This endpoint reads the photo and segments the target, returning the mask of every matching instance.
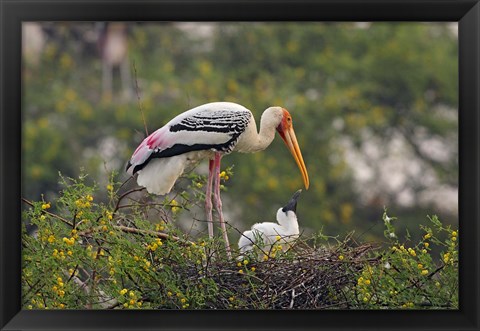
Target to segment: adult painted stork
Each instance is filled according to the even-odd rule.
[[[215,185],[213,190],[215,207],[217,211],[228,256],[231,256],[226,228],[223,215],[220,194],[220,164],[222,156],[233,151],[248,153],[261,151],[268,147],[274,139],[275,131],[279,133],[293,156],[301,172],[305,186],[308,190],[309,182],[307,170],[293,129],[291,116],[287,110],[281,107],[268,107],[262,115],[258,133],[255,120],[250,110],[239,104],[228,102],[213,102],[196,107],[178,115],[165,125],[148,136],[137,148],[128,163],[126,171],[132,175],[138,172],[137,183],[141,186],[145,186],[148,192],[160,195],[170,192],[175,182],[188,166],[206,158],[210,159],[208,181],[206,191],[206,212],[209,237],[213,238],[213,224],[211,195],[213,180]]]
[[[241,236],[238,243],[239,250],[241,254],[253,250],[254,247],[258,247],[266,255],[270,252],[273,245],[278,244],[282,245],[282,249],[285,250],[287,248],[281,244],[287,244],[299,237],[299,227],[296,212],[297,200],[302,190],[298,190],[284,207],[278,209],[276,216],[277,223],[273,222],[269,222],[257,223],[252,226],[250,230],[245,231]],[[242,260],[244,255],[240,255],[238,259]]]

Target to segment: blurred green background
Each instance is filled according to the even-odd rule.
[[[445,224],[458,224],[458,56],[457,25],[452,23],[115,23],[45,23],[23,24],[23,99],[22,154],[23,196],[29,200],[52,199],[58,194],[58,173],[76,178],[82,167],[104,192],[109,170],[119,171],[121,180],[127,179],[124,168],[132,153],[145,136],[141,112],[142,107],[150,134],[180,112],[204,103],[225,100],[239,103],[252,110],[258,125],[262,111],[273,105],[283,106],[290,111],[311,180],[310,189],[302,194],[298,207],[301,229],[307,232],[323,231],[327,235],[341,235],[354,230],[358,239],[373,240],[381,237],[384,229],[381,219],[384,207],[388,207],[389,215],[398,217],[397,227],[416,231],[427,215],[437,214]],[[234,176],[224,185],[228,188],[222,195],[227,220],[242,230],[258,221],[273,221],[275,213],[303,183],[298,169],[282,141],[278,137],[268,149],[256,154],[231,154],[223,159],[223,167],[233,165]],[[206,174],[206,161],[196,171]],[[204,217],[200,210],[194,217]]]

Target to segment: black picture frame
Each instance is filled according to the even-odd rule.
[[[43,0],[0,0],[1,25],[0,38],[1,105],[0,118],[0,233],[1,237],[0,266],[0,326],[2,330],[47,330],[160,329],[207,330],[252,329],[298,330],[309,329],[411,329],[480,330],[479,294],[480,236],[479,230],[480,82],[480,4],[473,0],[433,0],[411,1],[298,0],[262,1],[244,0],[223,1],[219,0],[142,0],[102,1],[82,0],[67,1]],[[459,25],[459,179],[460,277],[460,309],[449,311],[345,311],[341,310],[313,311],[213,311],[209,310],[175,311],[85,311],[33,311],[21,310],[21,287],[20,283],[21,249],[20,237],[21,183],[21,22],[26,21],[113,21],[121,21],[456,21]]]

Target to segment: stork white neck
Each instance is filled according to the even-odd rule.
[[[289,233],[294,234],[298,234],[299,232],[299,227],[296,214],[292,211],[290,210],[286,212],[283,211],[283,208],[279,208],[277,212],[277,222]]]
[[[236,149],[241,152],[257,152],[266,149],[272,142],[274,140],[276,129],[282,121],[283,117],[283,109],[280,107],[268,107],[263,113],[260,122],[260,129],[258,133],[256,128],[255,119],[253,118],[245,133],[238,142]]]

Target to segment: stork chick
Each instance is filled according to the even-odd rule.
[[[268,254],[271,250],[273,245],[282,245],[282,250],[287,250],[287,244],[295,240],[299,235],[299,229],[296,212],[297,200],[302,190],[297,190],[288,203],[282,208],[278,209],[276,216],[277,223],[271,222],[255,223],[250,230],[244,231],[238,242],[239,249],[241,254],[253,250],[254,246],[260,248],[263,254]],[[243,260],[243,254],[238,258]]]

